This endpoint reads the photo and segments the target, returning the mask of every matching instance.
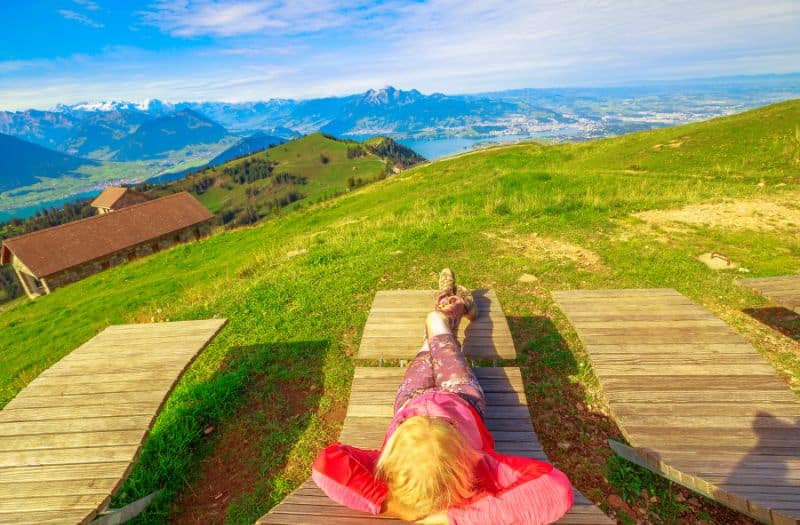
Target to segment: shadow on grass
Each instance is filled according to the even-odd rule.
[[[590,373],[576,361],[566,341],[549,318],[542,316],[528,317],[509,317],[509,322],[518,355],[518,359],[525,383],[532,419],[538,436],[549,459],[569,476],[574,485],[592,500],[601,503],[612,490],[606,479],[605,465],[613,453],[607,444],[607,438],[622,439],[621,434],[616,425],[611,419],[591,407],[592,396],[583,386]]]
[[[112,506],[120,506],[160,489],[160,494],[135,523],[161,523],[170,522],[213,523],[225,521],[228,506],[258,491],[256,508],[249,509],[254,514],[272,506],[273,480],[286,464],[290,451],[309,424],[320,403],[323,390],[323,366],[329,345],[328,341],[264,343],[231,348],[223,365],[207,380],[175,393],[149,436],[129,478],[121,489]]]
[[[783,307],[766,307],[762,308],[747,308],[742,311],[764,324],[796,341],[800,341],[800,314]]]

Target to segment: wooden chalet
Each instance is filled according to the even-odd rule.
[[[189,193],[183,192],[118,209],[112,213],[106,213],[5,240],[0,251],[0,263],[12,265],[29,297],[34,298],[108,268],[208,234],[214,215]]]
[[[97,210],[97,214],[103,214],[137,204],[149,201],[150,197],[143,193],[135,191],[125,187],[106,187],[101,194],[96,197],[90,205]]]

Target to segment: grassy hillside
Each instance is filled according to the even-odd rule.
[[[683,519],[730,523],[736,518],[713,506],[697,508],[680,501],[675,490],[614,461],[604,439],[617,434],[580,343],[549,295],[551,290],[573,288],[674,287],[740,330],[796,388],[800,387],[800,354],[796,343],[743,311],[765,305],[764,299],[735,285],[739,271],[714,272],[696,259],[700,253],[719,250],[758,277],[800,271],[800,101],[792,101],[727,118],[596,142],[550,146],[526,144],[493,148],[419,167],[337,198],[271,219],[256,227],[227,232],[107,271],[32,302],[16,303],[0,315],[0,403],[4,403],[44,369],[111,323],[226,317],[230,324],[192,366],[164,409],[119,500],[130,501],[163,487],[162,496],[142,522],[162,523],[168,517],[188,519],[192,511],[222,514],[232,523],[250,523],[308,475],[310,461],[321,446],[335,439],[344,415],[357,345],[373,296],[379,289],[435,287],[437,270],[449,264],[465,285],[496,289],[512,328],[535,426],[551,459],[592,499],[607,507],[607,495],[617,493],[664,521]],[[319,168],[320,154],[331,155],[326,181],[341,185],[353,173],[340,164],[345,146],[331,146],[318,136],[319,148],[294,151],[289,143],[269,153],[302,175]],[[651,490],[656,500],[640,497],[640,489]]]

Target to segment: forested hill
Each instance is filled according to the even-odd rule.
[[[406,168],[425,162],[423,157],[389,138],[377,137],[364,142],[339,139],[319,132],[214,166],[208,167],[176,181],[157,185],[143,184],[138,188],[153,195],[164,195],[179,191],[190,191],[218,216],[218,223],[235,226],[254,223],[286,206],[296,206],[333,197]]]
[[[122,145],[115,155],[115,160],[125,161],[151,158],[172,150],[179,150],[185,147],[200,144],[209,144],[218,142],[228,134],[225,128],[216,123],[189,109],[185,109],[162,117],[142,123],[135,132],[126,137]]]

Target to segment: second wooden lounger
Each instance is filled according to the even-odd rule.
[[[557,291],[553,295],[575,328],[585,347],[608,400],[611,412],[624,435],[647,466],[673,480],[765,523],[800,525],[800,402],[776,372],[747,341],[716,317],[673,289]]]

